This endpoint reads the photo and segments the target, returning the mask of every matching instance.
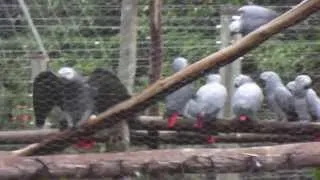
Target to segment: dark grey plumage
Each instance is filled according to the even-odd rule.
[[[240,14],[240,16],[234,16],[234,20],[229,26],[231,33],[241,33],[242,35],[246,35],[253,31],[259,27],[267,23],[272,20],[278,16],[278,13],[270,9],[261,6],[255,5],[247,5],[237,9]]]
[[[35,79],[33,86],[33,101],[36,125],[38,127],[43,127],[46,118],[53,108],[57,107],[61,109],[63,119],[61,119],[60,125],[60,129],[72,128],[89,119],[91,115],[97,114],[102,112],[112,105],[131,96],[129,96],[125,88],[117,77],[108,71],[100,69],[95,70],[88,79],[87,79],[79,74],[73,69],[69,67],[63,67],[58,71],[57,75],[49,71],[40,73]]]
[[[166,116],[168,116],[168,125],[169,127],[173,127],[176,121],[178,116],[183,114],[183,110],[186,104],[193,96],[193,89],[194,87],[193,82],[182,87],[171,93],[165,98]],[[178,57],[176,58],[175,58],[172,64],[172,68],[175,73],[179,71],[188,66],[188,60],[182,57]]]

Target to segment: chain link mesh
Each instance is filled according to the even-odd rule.
[[[121,5],[120,1],[82,0],[57,1],[45,0],[27,0],[26,4],[35,27],[31,26],[18,1],[0,1],[0,67],[0,121],[2,130],[30,130],[37,129],[35,123],[33,100],[34,93],[33,88],[34,83],[33,74],[39,71],[39,67],[34,62],[43,61],[43,57],[39,56],[40,50],[31,28],[36,28],[39,33],[50,60],[48,67],[55,75],[62,66],[70,66],[86,77],[90,77],[96,68],[106,69],[116,75],[119,60],[120,44]],[[227,4],[210,1],[176,1],[163,1],[162,15],[163,63],[161,76],[166,77],[172,74],[171,65],[173,59],[179,56],[188,59],[190,64],[221,48],[221,32],[217,27],[221,22],[221,8]],[[313,88],[319,93],[319,70],[318,62],[320,43],[319,39],[320,23],[319,13],[316,13],[305,21],[280,33],[251,52],[243,56],[242,65],[242,72],[250,76],[257,82],[261,71],[272,70],[278,73],[285,84],[299,74],[307,73],[313,80]],[[160,149],[172,148],[201,147],[223,147],[224,143],[206,144],[207,134],[203,133],[188,132],[183,130],[173,132],[169,131],[153,132],[157,129],[141,130],[135,130],[130,127],[138,126],[129,124],[131,145],[130,151],[144,150],[158,143]],[[148,1],[139,1],[138,10],[137,61],[134,90],[133,94],[137,94],[149,86],[151,39],[149,24],[150,11]],[[244,180],[259,179],[313,179],[312,169],[300,169],[298,170],[282,171],[263,173],[253,173],[249,172],[240,174],[239,178]],[[103,152],[110,151],[112,144],[122,140],[121,135],[117,135],[96,144],[93,149],[85,150],[71,146],[62,153],[74,153]],[[102,104],[109,100],[113,104],[122,100],[123,91],[119,87],[115,88],[107,82],[107,87],[111,92],[102,98]],[[257,3],[273,9],[281,13],[291,8],[296,2],[285,2],[281,3],[264,0]],[[210,179],[210,173],[188,174],[182,173],[177,175],[166,174],[164,179]],[[258,115],[261,120],[271,120],[275,117],[265,102]],[[57,119],[61,118],[58,110],[54,109],[50,116],[49,127],[54,128],[60,128]],[[59,98],[52,89],[57,88],[58,84],[52,84],[45,89],[46,96],[53,96],[53,101]],[[238,143],[239,147],[246,147],[270,145],[264,141],[254,143]],[[164,101],[160,100],[157,104],[161,117],[166,111]],[[2,144],[0,148],[4,150],[16,149],[22,145]],[[205,77],[194,82],[196,90],[205,83]],[[143,175],[136,179],[153,179],[153,176]],[[49,104],[44,101],[38,105],[44,109]],[[140,112],[138,116],[147,115],[147,112]],[[107,108],[102,107],[96,114]],[[125,118],[136,119],[133,115]],[[110,135],[108,130],[106,136]]]

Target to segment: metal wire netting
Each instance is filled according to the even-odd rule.
[[[92,77],[92,72],[97,68],[107,69],[115,75],[119,72],[121,8],[121,3],[117,1],[104,2],[96,1],[44,1],[30,0],[25,2],[32,21],[26,15],[18,1],[1,1],[0,20],[0,53],[1,61],[0,76],[1,87],[0,106],[1,130],[32,130],[36,129],[34,106],[34,75],[40,71],[39,63],[46,59],[38,53],[47,53],[49,58],[49,69],[56,73],[63,66],[70,66],[87,77]],[[171,65],[173,59],[179,56],[185,57],[191,63],[221,49],[222,39],[222,32],[218,25],[221,25],[221,10],[226,4],[209,1],[195,2],[167,1],[163,3],[162,14],[162,25],[163,51],[162,76],[166,77],[172,74]],[[318,60],[320,43],[319,38],[319,13],[316,13],[303,22],[280,33],[243,57],[241,64],[243,73],[251,76],[255,81],[259,81],[259,76],[262,71],[271,70],[278,72],[284,83],[293,80],[297,75],[307,73],[313,80],[313,87],[317,92],[319,88]],[[143,150],[159,145],[159,149],[172,148],[197,147],[223,147],[228,146],[223,143],[207,144],[207,133],[202,133],[179,131],[165,131],[161,132],[131,129],[129,124],[130,132],[130,151]],[[139,1],[138,10],[137,61],[133,94],[139,93],[149,85],[151,42],[149,22],[150,11],[148,2]],[[95,113],[101,112],[109,106],[103,103],[113,103],[120,102],[124,93],[119,86],[104,83],[106,76],[99,74],[103,78],[91,83],[98,91],[92,90],[92,94],[101,93],[99,97],[101,106]],[[239,179],[313,179],[312,170],[308,169],[295,170],[266,173],[255,173],[249,172],[240,174]],[[83,150],[73,146],[66,149],[63,153],[76,153],[116,151],[115,143],[122,139],[112,129],[101,132],[106,141],[97,143],[91,150]],[[47,88],[40,95],[45,97],[52,96],[52,101],[56,101],[58,96],[72,98],[70,94],[56,95],[62,91],[54,90],[59,86],[65,86],[63,81],[49,79],[50,85],[44,84]],[[259,3],[281,13],[291,8],[295,3],[274,3],[265,1]],[[210,173],[191,175],[182,173],[177,175],[167,175],[165,179],[210,179]],[[45,126],[52,128],[60,128],[60,118],[59,109],[54,109]],[[275,116],[264,102],[263,108],[258,115],[260,120],[273,120]],[[246,147],[268,145],[267,141],[253,143],[239,143],[234,146]],[[166,111],[164,101],[160,100],[157,104],[160,118],[165,115]],[[13,145],[0,145],[4,149],[16,149],[23,144]],[[52,102],[41,101],[38,107],[46,109]],[[202,78],[195,82],[195,90],[202,86],[205,80]],[[70,99],[69,104],[65,103],[65,108],[70,107],[74,104]],[[90,100],[86,99],[78,103],[87,105]],[[71,94],[82,90],[78,89],[71,89]],[[141,116],[147,115],[148,111],[137,114]],[[108,89],[99,91],[103,84]],[[35,29],[39,32],[39,38],[34,33]],[[40,47],[43,43],[44,50]],[[231,40],[226,44],[232,44]],[[75,109],[85,108],[81,106]],[[240,4],[234,6],[239,8]],[[130,118],[134,119],[133,114]],[[53,102],[57,104],[62,102]]]

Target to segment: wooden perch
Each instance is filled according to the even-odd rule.
[[[320,9],[320,0],[307,0],[273,20],[267,24],[262,26],[256,30],[232,45],[206,57],[169,77],[158,81],[143,91],[142,93],[112,107],[97,116],[98,117],[83,124],[76,130],[67,130],[53,137],[48,138],[40,143],[31,145],[18,151],[14,151],[13,154],[18,155],[37,155],[46,154],[61,150],[76,142],[79,138],[88,136],[105,127],[111,127],[123,118],[132,117],[139,111],[143,110],[156,101],[163,98],[167,93],[171,92],[196,79],[202,76],[213,68],[217,68],[230,63],[255,48],[268,39],[281,31],[302,21],[312,14]]]
[[[202,149],[184,148],[186,149],[159,150],[119,153],[97,154],[59,155],[37,156],[26,157],[8,156],[0,156],[0,179],[33,179],[43,177],[51,179],[57,177],[74,178],[101,178],[131,175],[142,173],[168,172],[175,173],[202,173],[212,171],[217,173],[238,172],[274,171],[282,169],[298,169],[310,167],[320,167],[320,152],[320,143],[316,142],[314,143],[305,143],[247,148],[213,149],[208,148]]]
[[[137,145],[149,145],[153,143],[157,140],[162,144],[175,144],[180,145],[203,144],[207,144],[207,135],[196,132],[176,131],[159,131],[159,137],[155,136],[149,136],[148,131],[142,130],[130,130],[130,136],[132,140],[132,144]],[[237,133],[233,133],[229,134],[220,134],[215,136],[216,141],[219,143],[242,143],[265,142],[273,142],[277,143],[294,142],[298,142],[311,141],[315,139],[311,136],[293,136],[281,134],[282,135],[268,134],[259,134]],[[44,130],[30,130],[8,131],[0,131],[0,144],[26,144],[37,143],[42,140],[58,134],[60,130],[56,129],[46,129]],[[92,138],[99,142],[104,142],[108,140],[108,134],[104,133],[101,134],[97,133]]]
[[[148,135],[147,131],[132,131],[131,133],[132,143],[136,145],[152,144],[156,138],[158,138],[159,143],[162,144],[188,145],[207,144],[207,140],[208,136],[203,134],[193,132],[161,131],[159,133],[159,137],[154,137]],[[276,134],[264,134],[242,133],[231,133],[229,134],[220,134],[214,136],[217,143],[261,143],[265,142],[272,143],[283,143],[298,142],[302,142],[313,141],[315,137],[309,136],[293,136],[281,134],[280,135]]]
[[[130,127],[131,129],[140,130],[147,130],[156,129],[160,131],[166,130],[187,131],[200,132],[204,134],[213,134],[218,132],[229,133],[237,132],[240,133],[256,133],[277,134],[300,135],[307,135],[314,136],[312,135],[320,136],[320,123],[310,122],[282,122],[271,120],[259,120],[247,122],[243,122],[236,120],[232,120],[220,119],[208,122],[206,122],[203,129],[198,129],[193,126],[196,121],[185,119],[180,118],[174,128],[168,128],[166,120],[159,116],[159,117],[140,116],[138,121],[131,122]]]

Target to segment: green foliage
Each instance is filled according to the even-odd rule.
[[[311,72],[318,68],[319,63],[316,58],[311,56],[314,51],[314,47],[310,46],[305,40],[287,41],[279,41],[275,40],[271,43],[267,43],[258,49],[254,52],[255,62],[260,70],[272,70],[281,74],[285,81],[294,78],[297,72],[302,73],[306,73]]]
[[[312,176],[314,180],[320,180],[320,169],[319,168],[315,168],[312,172]]]

